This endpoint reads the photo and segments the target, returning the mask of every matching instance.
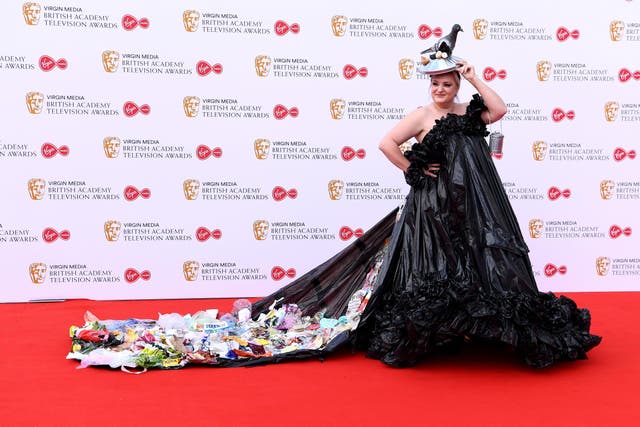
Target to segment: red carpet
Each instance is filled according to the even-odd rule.
[[[321,426],[397,425],[432,426],[640,426],[640,411],[636,408],[640,376],[640,334],[636,325],[640,308],[640,293],[568,293],[581,306],[590,307],[593,318],[592,332],[603,336],[602,344],[589,353],[590,360],[562,364],[547,370],[537,371],[523,366],[508,353],[485,348],[470,348],[461,354],[431,359],[414,368],[395,369],[348,351],[332,356],[323,362],[311,360],[250,368],[208,368],[194,367],[173,371],[150,371],[141,375],[129,375],[116,370],[93,368],[78,370],[76,361],[64,360],[69,349],[68,326],[81,323],[84,311],[88,309],[101,318],[156,318],[158,312],[192,313],[205,308],[229,309],[233,300],[185,300],[100,302],[80,300],[58,303],[0,304],[0,341],[2,377],[0,388],[0,424],[7,426],[129,426],[137,425],[238,426]]]

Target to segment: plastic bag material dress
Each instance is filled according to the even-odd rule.
[[[517,221],[485,143],[486,127],[480,116],[486,107],[479,96],[475,94],[463,116],[451,114],[438,121],[420,144],[415,144],[406,155],[413,165],[425,169],[428,163],[442,163],[438,179],[406,179],[415,185],[407,198],[402,218],[394,230],[396,259],[379,286],[377,294],[378,301],[372,301],[373,319],[359,331],[368,355],[395,366],[410,366],[440,347],[466,339],[506,343],[514,347],[528,365],[545,368],[557,361],[586,358],[586,352],[599,343],[602,338],[590,334],[590,312],[585,309],[578,309],[572,299],[538,291],[528,256],[528,251]]]
[[[532,367],[546,367],[558,361],[586,358],[586,353],[602,339],[589,333],[590,315],[588,309],[580,309],[568,298],[538,291],[528,256],[528,251],[514,214],[488,151],[485,125],[480,116],[486,107],[479,95],[474,95],[464,115],[450,114],[438,121],[424,139],[405,154],[412,164],[405,178],[412,187],[403,206],[391,212],[348,247],[293,282],[253,304],[251,319],[236,325],[219,327],[220,321],[202,325],[185,315],[184,327],[169,330],[153,320],[101,321],[90,319],[82,328],[72,327],[73,348],[68,358],[81,360],[83,365],[102,364],[111,366],[176,368],[195,363],[213,366],[242,366],[321,356],[349,343],[365,350],[367,355],[394,366],[410,366],[442,348],[466,339],[508,344]],[[427,178],[421,171],[429,163],[441,163],[438,178]],[[116,351],[128,351],[127,356],[116,360],[105,359],[104,348]]]

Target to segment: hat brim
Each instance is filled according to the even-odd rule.
[[[429,61],[426,65],[421,65],[416,67],[416,71],[423,74],[431,75],[435,75],[447,73],[455,70],[459,68],[458,62],[460,62],[464,59],[453,56],[447,58],[433,59]]]

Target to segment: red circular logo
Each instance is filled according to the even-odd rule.
[[[429,25],[423,24],[418,27],[418,28],[417,32],[420,39],[426,39],[433,35],[439,38],[442,34],[442,30],[440,27],[436,27],[432,29]]]
[[[557,187],[554,186],[549,188],[548,193],[548,198],[551,200],[556,200],[562,197],[566,198],[570,198],[571,194],[571,190],[569,189],[562,190]]]
[[[53,143],[45,142],[41,148],[41,153],[45,159],[49,159],[53,157],[57,154],[59,154],[62,156],[67,156],[69,153],[69,146],[63,145],[58,148]]]
[[[364,233],[363,229],[362,228],[358,228],[354,230],[347,226],[342,226],[339,231],[339,235],[340,239],[345,241],[350,239],[355,236],[357,238],[361,237]]]
[[[48,227],[43,230],[42,235],[43,240],[48,243],[51,243],[55,241],[59,238],[62,240],[66,241],[70,239],[70,232],[67,230],[62,230],[61,232],[57,232],[55,229]]]
[[[44,55],[39,58],[39,65],[42,70],[46,72],[53,70],[56,66],[62,70],[64,70],[67,68],[68,64],[66,59],[62,58],[56,61],[55,59],[48,55]]]
[[[122,25],[125,30],[130,31],[134,29],[139,26],[144,29],[149,28],[150,23],[147,18],[142,18],[139,20],[132,15],[127,14],[122,17]]]
[[[205,160],[210,157],[220,158],[222,155],[222,150],[219,146],[212,149],[206,145],[199,145],[196,149],[196,155],[199,160]]]
[[[547,277],[551,277],[558,273],[562,275],[566,274],[567,270],[567,266],[561,266],[557,267],[553,264],[549,263],[545,265],[544,269],[544,273]]]
[[[279,186],[275,186],[272,191],[272,195],[273,199],[277,201],[281,201],[288,197],[292,199],[293,199],[297,198],[298,194],[297,190],[294,188],[287,190],[283,187]]]
[[[221,229],[216,229],[210,230],[205,227],[199,227],[195,233],[196,239],[201,242],[207,241],[209,239],[219,240],[222,235]]]
[[[289,115],[293,118],[295,118],[299,115],[299,111],[297,107],[292,107],[291,109],[287,109],[284,105],[280,104],[279,104],[275,106],[273,110],[273,114],[276,119],[281,120],[285,118]]]
[[[148,115],[150,112],[150,107],[148,104],[144,104],[138,107],[138,105],[131,101],[127,101],[123,107],[123,111],[126,117],[132,117],[139,113],[139,112],[144,115]]]
[[[127,201],[131,201],[136,200],[139,196],[145,199],[149,199],[151,195],[151,191],[147,188],[143,188],[142,190],[139,190],[135,187],[130,185],[124,188],[124,196]]]
[[[349,146],[346,146],[342,148],[341,153],[341,158],[346,161],[349,161],[354,159],[355,158],[364,159],[366,156],[366,152],[364,149],[360,149],[356,150]]]
[[[136,282],[139,278],[146,281],[150,280],[151,276],[151,275],[150,271],[146,270],[139,272],[135,269],[131,268],[127,268],[129,269],[125,270],[124,277],[127,282],[130,283]]]
[[[274,266],[271,271],[271,275],[272,279],[278,281],[284,278],[285,276],[290,278],[294,278],[296,275],[296,270],[293,268],[286,269],[280,266]]]
[[[196,64],[196,70],[199,76],[205,76],[211,73],[217,74],[221,74],[223,70],[223,66],[219,63],[214,64],[212,65],[206,61],[202,60]]]
[[[274,23],[274,30],[277,35],[282,36],[286,35],[290,31],[295,34],[298,34],[300,31],[300,25],[296,23],[289,25],[285,21],[279,20]]]
[[[364,78],[368,77],[368,70],[366,67],[356,68],[354,65],[348,64],[344,66],[343,70],[343,74],[346,79],[352,79],[359,75],[360,76]]]

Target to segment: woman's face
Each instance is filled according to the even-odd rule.
[[[440,104],[448,104],[452,103],[459,90],[459,79],[452,73],[445,73],[447,74],[436,75],[431,78],[431,95],[434,102]]]

